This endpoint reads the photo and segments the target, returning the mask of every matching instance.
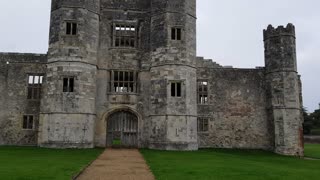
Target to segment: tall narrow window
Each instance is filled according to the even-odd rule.
[[[171,31],[171,39],[174,40],[181,40],[182,38],[182,29],[180,28],[172,28]]]
[[[137,37],[137,30],[135,25],[129,24],[114,24],[113,27],[113,46],[116,47],[136,47]]]
[[[26,130],[30,130],[34,129],[34,117],[31,115],[25,115],[23,118],[22,128]]]
[[[198,81],[198,104],[208,104],[208,81]]]
[[[74,92],[74,77],[65,77],[67,78],[63,78],[63,92]]]
[[[110,86],[111,88],[111,92],[122,93],[136,93],[137,91],[137,73],[133,71],[111,71],[111,82]]]
[[[66,34],[69,35],[77,35],[77,23],[71,22],[66,22]]]
[[[39,100],[41,97],[41,92],[43,80],[43,75],[28,75],[28,86],[27,99],[32,100]]]
[[[208,122],[208,118],[198,118],[198,132],[208,132],[208,127],[209,129]]]
[[[171,96],[174,97],[181,97],[182,95],[182,82],[172,82],[171,85]]]

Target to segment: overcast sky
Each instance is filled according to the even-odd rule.
[[[296,26],[297,36],[298,69],[302,76],[303,86],[304,105],[311,111],[317,108],[320,101],[320,22],[320,0],[270,0],[266,1],[258,0],[198,0],[198,56],[203,56],[212,59],[222,65],[230,65],[241,68],[252,68],[258,66],[264,66],[263,43],[263,36],[262,31],[269,24],[276,26],[281,25],[285,25],[290,22]],[[40,53],[46,53],[48,48],[48,34],[50,11],[50,0],[0,0],[0,52],[17,52]]]

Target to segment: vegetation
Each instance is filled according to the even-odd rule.
[[[305,147],[305,156],[308,157],[312,158],[316,158],[320,159],[320,144],[306,144]]]
[[[141,150],[141,151],[155,176],[159,180],[171,180],[182,179],[186,180],[203,179],[217,179],[221,180],[226,179],[246,180],[255,179],[286,179],[290,180],[301,179],[319,179],[320,175],[320,160],[307,160],[291,157],[282,156],[267,152],[261,151],[231,150],[206,149],[194,152],[173,152],[149,150]],[[307,145],[307,154],[315,157],[319,155],[319,151],[320,145],[311,146]]]
[[[303,111],[304,121],[304,133],[307,135],[320,135],[320,109],[314,111],[313,113],[309,114],[308,114],[306,109],[304,107]]]
[[[33,147],[0,147],[0,179],[56,179],[58,180],[69,179],[87,165],[88,163],[97,158],[98,155],[103,151],[102,149],[80,150],[71,149],[63,150],[45,149]]]

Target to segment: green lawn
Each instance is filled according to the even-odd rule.
[[[141,151],[152,171],[158,180],[201,180],[209,179],[226,180],[224,179],[247,180],[255,179],[280,180],[286,179],[291,180],[299,180],[306,179],[311,180],[320,178],[320,161],[316,160],[305,160],[292,157],[287,157],[278,155],[268,152],[261,151],[231,150],[208,149],[195,152],[172,152],[149,150],[143,149]],[[316,151],[314,147],[308,145],[306,150],[308,155],[310,147]],[[318,152],[314,152],[314,154],[319,154],[319,150]],[[319,144],[316,148],[320,148]]]
[[[320,159],[320,144],[306,144],[305,147],[305,156],[307,157],[316,158]]]
[[[104,149],[78,150],[61,150],[45,149],[33,147],[0,147],[0,180],[15,179],[23,180],[26,179],[38,180],[56,179],[58,180],[69,179],[78,172],[90,162],[95,159]]]

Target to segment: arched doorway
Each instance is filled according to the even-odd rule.
[[[110,147],[114,146],[127,147],[137,147],[138,145],[138,119],[136,115],[128,111],[117,111],[109,116],[107,120],[107,146]]]

